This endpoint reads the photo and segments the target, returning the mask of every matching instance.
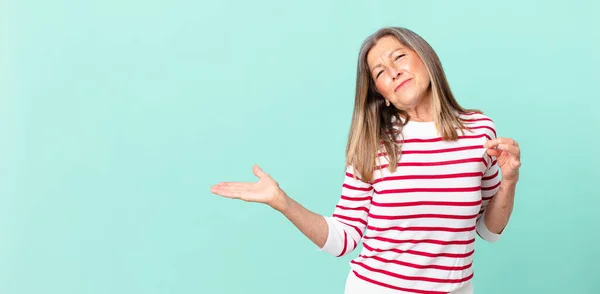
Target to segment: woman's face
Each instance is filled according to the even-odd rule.
[[[367,63],[378,92],[387,100],[398,108],[409,111],[416,108],[428,98],[430,82],[429,74],[423,62],[416,52],[408,48],[401,43],[393,36],[385,36],[378,40],[374,46],[367,55]]]

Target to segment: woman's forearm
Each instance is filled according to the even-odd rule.
[[[490,232],[497,234],[501,233],[507,225],[513,210],[516,186],[516,182],[508,181],[503,181],[496,195],[492,199],[486,209],[484,222]]]
[[[324,246],[328,237],[328,225],[324,217],[307,209],[283,192],[281,192],[281,196],[278,197],[280,200],[278,205],[272,207],[281,212],[288,219],[307,237],[320,248]]]

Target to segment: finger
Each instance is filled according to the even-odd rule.
[[[517,159],[511,164],[512,168],[517,169],[521,167],[521,161],[518,159]]]
[[[250,189],[242,188],[231,187],[223,186],[216,185],[211,188],[211,190],[219,191],[238,192],[247,192],[251,191]]]
[[[489,148],[495,148],[500,144],[505,144],[514,145],[514,141],[515,142],[513,139],[509,138],[499,137],[501,138],[497,138],[490,140],[489,140],[484,143],[484,147]]]
[[[221,192],[225,191],[230,192],[246,192],[251,191],[251,186],[249,186],[253,184],[239,183],[221,183],[211,187],[211,191],[213,190]]]
[[[254,175],[258,177],[260,179],[264,179],[262,178],[268,177],[268,174],[263,171],[259,166],[255,164],[253,167],[253,171]]]
[[[514,145],[503,144],[499,144],[498,146],[498,150],[503,150],[514,156],[518,158],[520,158],[520,148]]]
[[[213,186],[212,188],[211,186],[211,192],[214,194],[219,195],[224,197],[237,199],[241,198],[242,192],[238,190],[231,190],[222,188],[217,186]]]
[[[500,140],[501,139],[493,139],[485,142],[483,146],[486,148],[491,149],[493,149],[497,147],[497,145],[501,143]]]
[[[238,189],[251,189],[255,184],[256,183],[244,182],[222,182],[216,185],[216,186],[229,188]]]
[[[236,199],[240,199],[241,197],[241,193],[239,192],[220,191],[213,191],[213,195],[214,194],[228,198]]]
[[[486,151],[488,155],[495,157],[499,157],[500,156],[502,152],[501,150],[493,149],[487,149]]]

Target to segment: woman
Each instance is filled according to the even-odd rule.
[[[323,216],[309,211],[285,193],[274,179],[255,165],[252,172],[260,179],[254,183],[224,182],[211,187],[213,193],[226,197],[265,203],[284,214],[288,219],[323,251],[336,256],[343,256],[353,251],[359,242],[363,241],[363,249],[351,263],[345,293],[473,293],[472,278],[475,234],[490,242],[497,241],[511,215],[516,184],[519,178],[520,150],[516,141],[506,138],[497,138],[493,121],[481,112],[462,108],[454,98],[437,55],[427,42],[409,29],[392,27],[380,29],[365,40],[359,53],[355,105],[346,152],[346,172],[339,201],[331,216]]]

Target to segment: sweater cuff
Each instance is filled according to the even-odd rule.
[[[490,231],[487,227],[484,220],[486,211],[484,210],[483,214],[482,215],[477,222],[476,227],[477,232],[481,238],[489,242],[495,242],[499,240],[501,235],[502,234],[497,234]]]
[[[328,226],[328,236],[325,244],[321,248],[317,247],[318,251],[323,251],[335,256],[339,254],[340,248],[343,243],[342,237],[344,232],[338,232],[338,228],[334,225],[335,221],[330,217],[324,216]]]

